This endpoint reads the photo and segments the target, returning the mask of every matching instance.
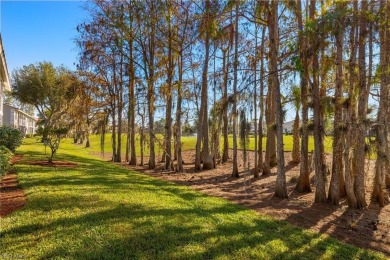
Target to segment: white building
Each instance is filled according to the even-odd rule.
[[[1,33],[0,35],[0,126],[3,125],[3,112],[4,92],[7,91],[11,91],[11,87],[8,70],[4,51],[2,42]]]
[[[296,120],[292,120],[292,121],[285,122],[283,125],[283,134],[291,134],[293,133],[294,121]]]
[[[6,125],[19,129],[24,135],[29,134],[35,134],[36,132],[36,125],[37,119],[23,111],[19,109],[8,104],[3,104],[3,124]]]

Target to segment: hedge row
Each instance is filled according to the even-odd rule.
[[[14,151],[15,153],[16,148],[20,146],[22,142],[22,135],[20,131],[18,129],[7,126],[1,126],[0,129],[0,175],[4,175],[6,173],[10,166],[11,161],[13,154]]]

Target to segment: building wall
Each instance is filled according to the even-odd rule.
[[[2,109],[3,113],[3,124],[5,125],[12,126],[15,124],[11,121],[11,117],[13,121],[13,109],[10,109],[12,108],[6,105],[2,105],[3,111]]]
[[[3,113],[4,115],[3,110],[3,99],[4,91],[2,79],[0,81],[0,126],[3,125]]]
[[[4,95],[4,91],[11,91],[11,87],[9,77],[8,69],[7,67],[5,55],[2,42],[1,33],[0,35],[0,125],[3,125],[3,107]]]
[[[18,109],[7,104],[3,104],[4,116],[4,125],[6,125],[17,128],[24,134],[35,134],[36,132],[36,119],[33,117]]]

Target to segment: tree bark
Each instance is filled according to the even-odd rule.
[[[181,116],[182,110],[181,112],[182,98],[182,90],[183,78],[182,80],[183,74],[183,56],[182,52],[179,53],[178,70],[178,75],[179,79],[178,80],[177,99],[176,120],[176,140],[177,162],[177,166],[176,171],[179,172],[183,172],[182,150],[181,141]]]
[[[208,81],[207,77],[208,73],[209,54],[210,44],[210,32],[211,28],[205,28],[205,55],[203,67],[202,78],[201,104],[198,126],[198,132],[196,149],[195,168],[196,170],[200,170],[200,166],[201,156],[203,161],[203,169],[211,169],[214,167],[212,158],[211,158],[209,150],[208,122],[208,107],[207,103],[208,99]],[[210,12],[211,4],[210,0],[206,0],[205,4],[206,10],[205,9],[206,22],[208,25],[211,20],[211,16]],[[200,144],[203,139],[203,152],[200,151],[201,146]]]
[[[120,55],[119,74],[119,78],[116,92],[117,94],[117,103],[118,101],[117,110],[118,123],[117,136],[118,141],[117,148],[117,152],[115,160],[115,162],[121,162],[122,148],[122,123],[123,103],[123,90],[122,92],[123,86],[123,80],[122,82],[123,74],[123,55],[122,53],[118,55]]]
[[[276,125],[277,147],[277,175],[275,191],[275,196],[281,198],[288,198],[285,171],[283,135],[283,120],[282,111],[281,96],[279,80],[278,73],[278,43],[279,45],[278,32],[279,28],[278,23],[278,1],[272,1],[270,5],[268,19],[268,25],[270,44],[270,81],[274,94],[275,101],[276,107]]]
[[[253,68],[254,74],[254,93],[253,97],[254,117],[254,141],[255,145],[254,150],[255,151],[254,156],[254,167],[253,171],[254,175],[254,179],[259,177],[258,156],[258,139],[257,110],[257,64],[258,56],[257,58],[258,38],[258,26],[259,25],[255,24],[255,51]]]
[[[353,135],[352,121],[355,120],[355,109],[356,104],[354,96],[355,82],[356,47],[356,43],[357,33],[358,28],[353,23],[350,30],[350,48],[349,71],[349,80],[348,103],[348,109],[344,120],[347,124],[347,129],[345,137],[344,160],[345,168],[345,177],[346,191],[348,202],[349,208],[357,208],[357,200],[353,189],[354,177],[353,173],[351,169],[351,147]],[[358,8],[358,2],[357,1],[353,3],[354,17],[358,17],[356,13]]]
[[[258,155],[259,155],[258,159],[258,163],[259,167],[263,174],[264,174],[263,169],[264,171],[263,154],[263,126],[265,105],[264,104],[264,54],[265,38],[266,26],[263,26],[262,30],[262,34],[260,56],[260,62],[261,60],[260,69],[260,109],[259,126],[259,130],[258,151]]]
[[[143,105],[143,110],[142,114],[139,106],[138,104],[138,113],[141,118],[141,125],[139,129],[140,141],[140,164],[143,168],[144,164],[144,158],[145,140],[145,136],[144,132],[145,126],[145,105]]]
[[[173,50],[171,21],[170,18],[171,16],[170,7],[168,7],[168,22],[167,20],[168,26],[168,58],[167,79],[167,83],[168,87],[166,101],[166,109],[165,132],[165,169],[167,170],[171,169],[174,165],[171,165],[172,159],[172,149],[171,145],[172,137],[172,85],[174,70]]]
[[[295,190],[301,193],[306,192],[311,192],[311,189],[309,177],[310,176],[308,154],[308,139],[309,135],[308,128],[308,61],[305,53],[307,46],[305,37],[302,30],[298,35],[299,55],[302,66],[300,74],[301,80],[300,84],[301,88],[302,115],[302,130],[300,163],[300,173]],[[297,0],[297,11],[298,29],[303,28],[302,7],[302,0]]]
[[[293,140],[292,159],[292,163],[294,163],[298,164],[300,161],[300,146],[299,127],[300,123],[299,110],[300,109],[296,108],[296,113],[293,126]]]
[[[365,208],[367,205],[365,197],[365,147],[366,142],[365,141],[366,126],[365,125],[367,110],[368,91],[366,79],[366,60],[365,62],[366,54],[366,48],[367,26],[366,13],[368,4],[367,1],[361,1],[361,10],[359,22],[359,44],[358,48],[359,56],[358,65],[359,69],[358,90],[358,116],[354,126],[355,132],[355,147],[353,155],[352,171],[355,176],[354,185],[354,191],[357,201],[357,209]]]
[[[238,24],[239,16],[239,1],[235,1],[235,12],[236,10],[235,25],[234,36],[235,38],[234,49],[233,78],[233,133],[233,162],[232,177],[238,178],[239,176],[238,168],[237,147],[237,116],[238,118],[237,109],[237,92],[238,70],[238,28],[239,22]]]
[[[386,178],[390,172],[390,156],[388,135],[389,131],[388,127],[389,123],[387,116],[390,106],[390,76],[389,72],[390,66],[390,29],[385,26],[381,26],[379,30],[380,42],[380,65],[381,69],[380,78],[380,99],[376,125],[375,127],[377,152],[377,159],[375,167],[375,174],[373,186],[373,190],[371,200],[373,201],[377,201],[382,208],[389,200],[388,195],[384,191],[386,188]],[[385,24],[390,22],[390,3],[386,0],[381,0],[380,5],[380,10],[382,10],[381,21]]]
[[[320,99],[319,72],[319,64],[317,50],[317,39],[313,37],[311,46],[313,53],[312,57],[313,77],[312,91],[313,95],[313,113],[314,129],[313,133],[314,137],[314,149],[315,171],[315,202],[326,202],[326,167],[324,159],[323,134],[324,128],[322,120],[322,103]],[[316,0],[310,0],[310,18],[314,20]]]
[[[228,140],[228,88],[228,65],[227,58],[229,51],[229,46],[227,49],[223,49],[223,108],[224,106],[223,115],[223,151],[222,162],[227,162],[228,160],[229,147]]]
[[[112,161],[115,162],[116,158],[117,147],[116,138],[116,130],[117,126],[116,119],[116,111],[115,107],[112,107],[111,109],[112,127],[111,139],[112,141]]]
[[[156,26],[152,25],[150,34],[149,59],[149,71],[148,88],[147,92],[148,106],[149,132],[149,160],[148,169],[154,169],[156,165],[155,150],[155,144],[154,123],[154,108],[155,110],[154,103],[155,98],[154,87],[154,77],[155,77],[154,73],[154,69],[155,63],[154,65],[155,43],[155,27]],[[153,16],[154,13],[154,5],[152,2],[152,9],[151,11]]]
[[[343,52],[343,25],[341,25],[342,21],[338,21],[335,29],[336,51],[336,64],[335,93],[335,111],[333,129],[334,127],[333,142],[333,148],[332,171],[328,197],[332,204],[339,205],[340,195],[340,179],[342,178],[343,164],[343,150],[344,146],[343,137],[344,126],[343,119],[343,62],[342,58]]]
[[[90,146],[90,118],[89,120],[88,116],[87,114],[86,130],[86,143],[85,148],[89,148]]]
[[[129,78],[130,76],[129,83],[129,112],[128,110],[129,125],[128,125],[130,133],[129,134],[130,141],[129,145],[130,151],[130,156],[129,165],[135,165],[137,164],[135,140],[135,97],[134,93],[135,87],[135,72],[134,65],[133,42],[133,29],[132,15],[130,15],[130,26],[129,31],[130,29],[129,42]],[[131,11],[132,5],[132,1],[129,1],[129,8]]]
[[[274,99],[275,100],[273,87],[269,79],[269,83],[268,91],[266,99],[266,106],[265,113],[267,129],[267,134],[266,145],[265,158],[263,170],[263,175],[267,175],[271,173],[271,168],[274,166],[273,161],[275,159],[271,159],[274,157],[276,150],[275,151],[276,146],[275,131],[275,115],[276,111],[274,103]]]

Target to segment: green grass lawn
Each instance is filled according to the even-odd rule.
[[[293,136],[291,135],[285,135],[283,136],[284,150],[285,152],[290,151],[292,151],[293,145]],[[326,136],[324,140],[325,153],[326,152],[332,153],[332,146],[333,138],[331,137]],[[254,150],[255,148],[255,140],[254,136],[249,138],[248,149],[250,150]],[[309,152],[313,150],[314,150],[314,140],[313,136],[309,136],[309,144],[308,149],[309,147]],[[233,140],[232,136],[229,136],[229,148],[233,147]],[[266,142],[267,138],[263,138],[263,149],[265,152]],[[238,148],[242,148],[239,141],[238,139]]]
[[[190,150],[194,150],[196,147],[196,137],[188,136],[184,136],[182,139],[183,147],[183,151]],[[91,135],[90,139],[91,143],[91,147],[90,150],[96,152],[100,152],[100,135]],[[284,145],[285,151],[292,151],[293,143],[293,139],[292,135],[284,135]],[[326,153],[332,153],[332,147],[333,137],[325,137],[324,144]],[[108,153],[112,153],[111,135],[107,133],[105,141],[104,151]],[[156,145],[156,150],[157,156],[162,155],[163,151],[161,146],[163,137],[160,135],[157,137],[160,138],[160,144],[158,141]],[[249,137],[248,150],[254,150],[255,146],[255,142],[254,137]],[[309,151],[314,150],[314,140],[312,136],[310,136],[309,141]],[[123,135],[122,140],[122,151],[125,155],[126,143],[126,135]],[[140,147],[138,138],[137,134],[136,150],[137,148],[137,155],[140,155]],[[233,146],[233,140],[232,135],[229,135],[229,147],[232,148]],[[265,150],[266,144],[266,138],[263,138],[263,150]],[[150,153],[147,145],[144,154],[147,155]],[[221,150],[222,152],[223,138],[221,138],[220,142]],[[239,141],[238,139],[238,147],[242,148]]]
[[[188,150],[195,149],[196,143],[196,137],[184,136],[182,139],[183,146],[182,150]],[[101,136],[99,135],[91,135],[90,138],[90,142],[91,146],[90,150],[94,152],[101,152],[100,144],[100,140]],[[108,153],[112,153],[112,147],[111,134],[107,134],[105,137],[104,151]],[[159,138],[159,142],[156,142],[155,148],[157,154],[162,154],[163,150],[161,146],[163,142],[162,136],[158,135],[157,137]],[[121,144],[122,153],[125,154],[126,148],[126,143],[127,137],[124,133],[122,136],[122,146]],[[140,146],[139,135],[136,135],[136,148],[137,156],[141,155],[140,154]],[[148,155],[149,153],[149,147],[147,144],[144,151],[144,155]]]
[[[20,185],[26,191],[27,203],[24,208],[1,220],[0,243],[0,258],[21,258],[36,259],[57,258],[80,259],[268,259],[332,259],[352,259],[385,258],[381,254],[347,245],[329,237],[295,227],[286,222],[278,221],[220,198],[211,197],[194,191],[188,188],[140,174],[90,156],[87,149],[73,145],[69,139],[64,142],[56,159],[75,162],[79,165],[74,168],[54,168],[28,165],[28,161],[44,159],[42,145],[31,139],[26,139],[17,152],[24,154],[24,158],[16,167],[18,172]]]

